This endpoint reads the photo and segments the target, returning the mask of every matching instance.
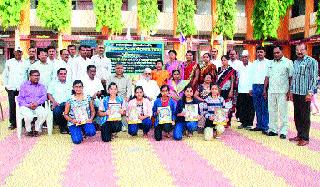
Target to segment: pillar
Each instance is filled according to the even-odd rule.
[[[314,0],[306,0],[305,3],[306,3],[305,8],[306,6],[305,21],[304,34],[304,38],[306,38],[310,37],[310,17],[312,12],[313,14],[314,6]],[[310,56],[312,56],[312,43],[306,43],[307,49],[307,54]]]
[[[253,31],[254,31],[252,19],[251,20],[252,16],[254,7],[255,0],[246,0],[246,5],[245,3],[246,11],[246,18],[247,22],[246,33],[246,40],[253,40]],[[248,50],[249,54],[249,61],[253,62],[255,60],[256,56],[256,45],[254,44],[245,44],[245,49]]]
[[[289,12],[291,12],[291,8],[292,7],[288,8],[286,15],[281,19],[280,20],[280,28],[279,26],[277,33],[278,35],[278,39],[281,41],[288,41],[290,40],[289,27]],[[289,44],[283,46],[283,53],[285,57],[290,59],[291,57],[291,49]]]
[[[23,58],[26,58],[28,55],[28,50],[30,47],[30,0],[26,0],[26,4],[25,5],[20,13],[20,24],[16,30],[15,35],[15,45],[21,47],[23,51]]]

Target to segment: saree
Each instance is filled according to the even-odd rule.
[[[200,66],[200,77],[199,82],[201,85],[204,81],[205,75],[210,74],[212,77],[212,83],[215,83],[217,76],[217,70],[215,65],[210,63],[210,61],[207,65],[203,62]]]

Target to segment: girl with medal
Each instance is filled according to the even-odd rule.
[[[89,136],[90,137],[95,135],[96,134],[96,130],[93,121],[95,115],[95,111],[93,102],[92,97],[88,95],[84,95],[83,90],[83,84],[81,80],[75,80],[73,83],[73,94],[70,99],[66,102],[64,114],[65,119],[68,121],[68,125],[71,136],[72,142],[75,144],[80,144],[83,140],[82,130],[83,131],[84,131],[85,136]]]

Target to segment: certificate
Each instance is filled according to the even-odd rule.
[[[75,125],[78,125],[76,126],[80,125],[85,124],[88,119],[89,119],[88,114],[86,108],[87,107],[79,106],[75,106],[73,109],[75,119],[79,122],[81,123]]]
[[[170,123],[171,125],[172,121],[172,113],[170,107],[171,106],[166,106],[168,107],[158,107],[159,115],[158,113],[159,124],[166,124]]]
[[[141,113],[141,108],[139,107],[131,107],[130,109],[129,107],[128,114],[128,124],[139,124],[143,122],[139,119],[139,117]]]
[[[198,121],[198,104],[185,104],[185,121]]]
[[[213,122],[214,124],[219,125],[226,125],[227,123],[227,109],[221,108],[215,108],[214,112],[214,116],[215,118]]]
[[[120,112],[121,108],[121,104],[119,103],[109,103],[108,108],[109,112],[110,110],[110,116],[109,114],[107,122],[108,121],[121,121],[121,114]]]

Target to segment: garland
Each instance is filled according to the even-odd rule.
[[[178,24],[177,25],[176,34],[182,33],[183,35],[188,36],[196,34],[196,29],[194,21],[194,17],[196,9],[195,1],[193,0],[178,0],[178,5],[177,10],[178,8],[177,20]]]
[[[160,12],[158,9],[158,7],[157,0],[139,0],[138,3],[138,14],[139,26],[142,32],[146,32],[148,36],[150,31],[156,29],[156,28],[158,21],[158,16]]]
[[[218,35],[221,34],[226,37],[232,40],[235,33],[236,28],[235,26],[237,9],[236,8],[236,0],[217,0],[217,10],[218,18],[215,27],[213,28],[213,32],[217,33]]]
[[[4,30],[11,26],[11,27],[15,27],[19,25],[20,23],[20,13],[23,8],[26,4],[26,0],[0,0],[0,18],[1,24]]]
[[[122,4],[122,0],[93,0],[94,10],[94,11],[96,18],[96,31],[100,32],[103,26],[109,27],[107,28],[111,30],[111,34],[117,33],[116,34],[122,33],[123,26],[122,19],[122,9],[121,11]]]
[[[59,32],[70,27],[71,23],[71,1],[69,0],[39,0],[39,3],[37,9],[36,8],[37,16],[40,20],[42,24],[46,27],[55,31],[59,31]]]

